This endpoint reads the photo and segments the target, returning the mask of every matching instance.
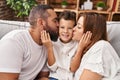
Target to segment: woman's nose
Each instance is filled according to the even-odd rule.
[[[74,26],[73,31],[75,31],[76,27],[75,28]]]

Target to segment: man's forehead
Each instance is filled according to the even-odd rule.
[[[47,11],[51,17],[52,17],[56,18],[57,16],[56,12],[54,10],[50,9],[47,10]]]

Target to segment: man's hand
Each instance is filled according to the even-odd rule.
[[[37,76],[35,80],[44,80],[48,78],[49,74],[49,72],[43,72],[41,71]]]

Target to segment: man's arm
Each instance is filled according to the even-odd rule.
[[[6,73],[0,72],[0,80],[18,80],[19,74],[20,73]]]
[[[42,78],[48,78],[49,74],[48,70],[47,72],[45,72],[41,71],[37,76],[35,80],[40,80]]]
[[[84,69],[81,75],[79,80],[102,80],[102,75],[99,74],[91,71],[87,69]]]

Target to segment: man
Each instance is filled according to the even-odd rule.
[[[31,10],[29,17],[29,22],[31,26],[29,29],[25,30],[15,30],[9,33],[2,38],[0,42],[0,80],[34,80],[36,77],[37,75],[37,78],[46,77],[48,76],[48,70],[45,66],[46,61],[47,57],[47,54],[45,48],[42,44],[41,39],[41,31],[45,30],[50,33],[51,38],[55,40],[56,38],[57,40],[58,32],[58,27],[57,16],[52,7],[51,7],[47,5],[39,5],[35,7]]]

